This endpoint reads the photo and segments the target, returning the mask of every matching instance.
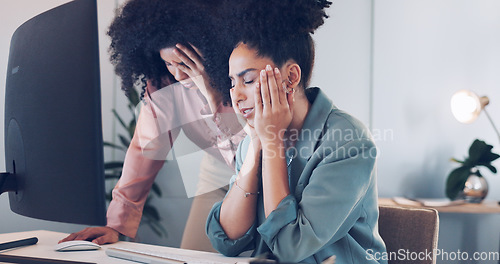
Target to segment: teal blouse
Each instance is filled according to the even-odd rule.
[[[283,199],[276,209],[266,218],[261,194],[259,195],[256,222],[240,239],[232,240],[227,237],[219,222],[221,202],[214,205],[207,219],[206,231],[215,249],[227,256],[236,256],[247,250],[254,250],[253,256],[271,253],[283,262],[320,263],[331,255],[336,255],[336,263],[382,263],[372,256],[382,255],[386,251],[384,243],[378,233],[378,212],[375,163],[377,151],[369,130],[359,121],[348,114],[336,108],[331,101],[319,88],[310,88],[305,91],[312,105],[295,146],[287,151],[290,190],[291,194]],[[236,155],[236,174],[239,172],[250,142],[248,136],[240,143]],[[231,187],[234,182],[236,175],[231,178]]]

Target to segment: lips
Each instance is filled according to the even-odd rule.
[[[192,82],[180,82],[182,86],[183,86],[188,89],[194,88],[195,86],[196,85]]]
[[[240,111],[244,118],[248,119],[249,116],[253,113],[254,109],[255,108],[240,108]]]

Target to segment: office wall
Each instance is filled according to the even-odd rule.
[[[492,103],[487,109],[496,123],[500,124],[500,2],[495,0],[376,0],[374,5],[373,88],[373,128],[394,130],[393,138],[377,142],[380,150],[379,165],[379,193],[384,196],[406,195],[416,197],[444,197],[444,185],[447,175],[456,165],[449,161],[450,157],[463,158],[474,138],[479,138],[494,146],[494,151],[500,153],[500,143],[484,113],[473,124],[465,125],[455,121],[450,111],[449,101],[454,92],[461,89],[471,89],[482,95],[488,95]],[[439,247],[449,252],[464,251],[498,252],[500,232],[498,215],[477,215],[441,214],[441,225]],[[500,177],[485,170],[484,174],[490,184],[489,199],[500,200]],[[494,261],[482,261],[479,263],[497,263]],[[499,168],[500,160],[493,163]]]

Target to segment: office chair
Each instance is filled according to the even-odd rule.
[[[431,264],[436,264],[436,259],[433,253],[437,248],[438,239],[439,221],[438,212],[434,209],[412,208],[407,208],[395,206],[379,206],[379,232],[385,243],[389,259],[388,264],[406,263]],[[415,257],[418,259],[410,259]],[[429,258],[429,253],[432,258]]]

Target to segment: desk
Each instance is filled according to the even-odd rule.
[[[39,230],[39,231],[20,232],[16,233],[0,234],[0,243],[32,237],[37,237],[39,240],[36,245],[28,246],[9,250],[1,251],[0,253],[18,256],[45,258],[72,261],[77,261],[107,264],[131,264],[135,262],[108,257],[104,250],[110,247],[132,247],[138,250],[157,250],[168,251],[173,253],[186,252],[191,256],[199,256],[202,260],[205,255],[207,258],[214,259],[220,258],[221,263],[234,263],[237,261],[248,261],[248,258],[227,258],[219,254],[206,252],[180,249],[128,242],[119,242],[109,245],[103,245],[100,250],[91,251],[69,252],[55,252],[54,248],[58,241],[67,236],[68,234],[56,232]]]
[[[495,201],[490,201],[486,200],[481,203],[477,204],[471,203],[467,203],[458,205],[448,206],[441,206],[431,207],[419,205],[402,205],[397,203],[391,198],[378,198],[379,205],[385,205],[406,207],[421,208],[432,208],[436,210],[441,213],[460,213],[483,214],[489,214],[500,213],[500,205]]]

